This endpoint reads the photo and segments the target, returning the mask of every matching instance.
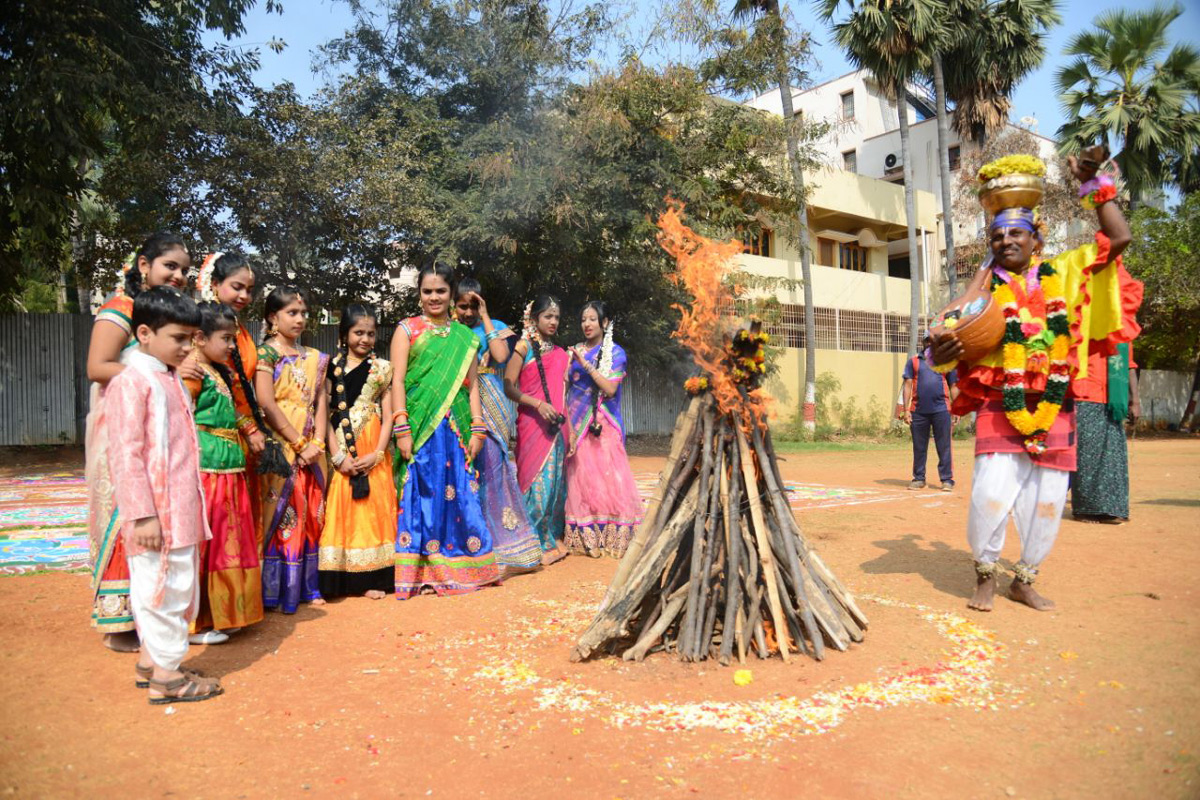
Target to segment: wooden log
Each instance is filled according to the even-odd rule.
[[[715,555],[721,507],[724,498],[721,487],[728,485],[723,479],[726,450],[725,443],[726,418],[722,417],[717,423],[714,438],[715,455],[714,472],[710,480],[712,489],[705,522],[705,542],[700,574],[706,576],[711,572]],[[693,632],[689,654],[692,660],[699,660],[702,656],[702,652],[707,652],[707,642],[703,641],[703,631],[706,621],[710,581],[701,579],[696,599],[696,626]]]
[[[579,661],[585,659],[602,644],[623,630],[644,596],[661,580],[662,573],[684,534],[692,525],[697,511],[698,487],[694,484],[679,509],[663,531],[647,549],[621,588],[620,592],[607,607],[598,614],[572,650],[571,661]]]
[[[694,578],[702,574],[703,552],[708,519],[708,512],[711,502],[711,482],[713,463],[713,416],[707,408],[702,418],[703,430],[703,451],[699,481],[699,494],[700,504],[694,522],[691,558],[689,574]],[[682,659],[688,660],[690,656],[690,646],[694,630],[702,621],[697,621],[698,609],[698,599],[701,581],[692,579],[690,592],[685,605],[679,640],[679,654]]]
[[[679,592],[666,605],[662,613],[653,625],[644,630],[636,643],[625,651],[622,655],[623,660],[630,661],[640,661],[644,659],[648,651],[657,644],[668,627],[672,624],[682,608],[686,599],[686,592]]]
[[[741,555],[740,522],[741,482],[739,448],[730,446],[730,467],[728,478],[721,476],[728,485],[725,489],[727,500],[725,511],[725,542],[728,562],[726,572],[725,607],[724,612],[722,641],[719,653],[719,660],[722,665],[728,665],[731,659],[735,642],[741,643],[739,622],[742,594],[740,580],[740,565],[739,560]],[[739,648],[739,660],[744,662],[744,648]]]
[[[801,565],[798,548],[798,540],[793,533],[795,526],[794,517],[784,495],[772,452],[764,446],[764,439],[756,427],[752,433],[754,448],[759,458],[770,498],[775,511],[778,539],[783,549],[804,626],[812,641],[815,659],[822,660],[824,656],[824,644],[821,633],[816,630],[818,624],[838,650],[846,650],[850,639],[832,606],[818,588],[811,586],[807,568]]]
[[[686,412],[677,419],[667,460],[660,477],[658,490],[654,493],[636,532],[620,562],[603,600],[600,605],[601,612],[607,608],[638,562],[645,544],[657,527],[659,509],[667,498],[670,486],[678,477],[675,467],[687,441],[693,434],[701,408],[710,405],[712,401],[710,396],[698,397],[693,398]],[[668,507],[673,502],[673,498],[666,501]]]
[[[760,491],[753,470],[751,451],[740,426],[734,425],[741,456],[741,465],[745,484],[750,502],[751,515],[755,533],[758,543],[758,557],[762,565],[762,572],[767,588],[768,606],[776,631],[786,630],[780,595],[774,572],[774,560],[768,540],[769,533],[767,529],[759,496]],[[779,642],[780,654],[785,662],[790,659],[786,639],[781,638]]]

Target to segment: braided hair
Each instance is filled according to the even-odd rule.
[[[338,331],[338,348],[331,365],[333,375],[330,407],[331,411],[330,422],[337,436],[342,437],[343,451],[346,457],[357,458],[358,454],[344,382],[349,353],[348,342],[349,333],[359,320],[367,318],[377,321],[377,317],[373,309],[363,304],[348,304],[341,312]],[[364,499],[369,496],[370,488],[367,474],[361,473],[349,477],[353,499]],[[373,367],[374,353],[368,355],[369,369]]]
[[[530,304],[527,310],[526,329],[525,334],[531,348],[539,376],[545,400],[553,407],[542,357],[542,345],[541,338],[537,330],[537,320],[539,316],[552,306],[560,306],[558,300],[550,294],[541,294]],[[551,437],[557,434],[566,418],[559,412],[557,422],[549,422]]]
[[[132,268],[126,270],[124,274],[124,294],[133,300],[143,290],[141,273],[137,266],[139,259],[144,258],[151,264],[165,253],[175,249],[187,250],[186,244],[182,238],[176,234],[169,232],[163,231],[154,233],[145,240],[134,254]]]
[[[607,328],[604,323],[607,319],[611,326],[605,302],[598,300],[592,300],[585,304],[580,315],[590,309],[597,314],[597,322],[601,325],[602,335],[601,345],[597,349],[593,365],[596,370],[600,371],[605,349]],[[602,403],[601,399],[603,394],[598,384],[593,381],[595,390],[592,405],[592,413],[589,425],[589,433],[594,436],[601,435],[603,428],[600,418],[600,407]]]

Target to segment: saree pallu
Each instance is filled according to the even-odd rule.
[[[319,551],[319,577],[321,594],[326,597],[360,595],[372,590],[392,592],[395,554],[393,530],[397,516],[397,502],[390,460],[386,456],[367,474],[369,496],[354,500],[350,478],[335,470],[331,470]],[[358,453],[369,453],[379,445],[379,438],[385,435],[377,413],[365,422],[355,436]]]
[[[480,366],[479,391],[484,419],[489,431],[474,464],[479,476],[480,502],[484,517],[492,533],[495,556],[501,568],[513,572],[535,569],[541,565],[542,548],[528,517],[514,467],[509,458],[509,441],[516,422],[516,415],[512,402],[504,395],[501,380],[493,368]]]
[[[119,525],[115,497],[115,491],[108,465],[108,440],[104,412],[104,392],[98,383],[90,386],[89,405],[85,431],[85,472],[88,495],[88,532],[92,596],[91,625],[103,634],[123,633],[136,630],[130,600],[130,575]],[[108,301],[97,313],[96,324],[103,320],[118,325],[130,338],[126,345],[126,352],[133,344],[131,320],[133,300],[123,295]]]
[[[400,503],[396,523],[394,584],[397,599],[406,599],[428,588],[440,595],[463,594],[497,582],[501,576],[493,551],[493,541],[479,503],[479,483],[468,462],[462,431],[469,430],[471,413],[465,380],[479,343],[467,327],[453,322],[444,336],[417,317],[401,322],[411,341],[405,380],[407,409],[412,430],[413,458],[405,463],[397,450],[395,470]]]
[[[247,397],[234,368],[233,359],[238,358],[248,382],[253,385],[257,368],[257,348],[250,333],[239,321],[236,336],[237,349],[227,364],[234,378],[232,390],[239,426],[242,420],[253,420],[253,414]],[[244,438],[242,444],[245,457],[245,475],[250,497],[252,513],[255,520],[261,519],[261,509],[262,489],[257,471],[258,455],[251,450]],[[269,431],[260,431],[266,436]]]
[[[517,412],[517,474],[519,487],[524,495],[526,511],[543,551],[554,550],[565,533],[565,509],[567,490],[564,462],[569,421],[553,434],[549,424],[532,408],[522,405]],[[561,414],[566,414],[564,387],[569,356],[563,348],[555,347],[541,356],[550,403]],[[531,351],[519,375],[520,390],[526,395],[546,400],[536,362]]]
[[[200,602],[198,615],[192,625],[193,632],[214,628],[220,630],[243,627],[261,621],[263,617],[262,574],[249,492],[244,471],[230,472],[202,472],[201,476],[212,539],[201,544],[199,572]]]
[[[1127,442],[1123,421],[1114,421],[1105,403],[1078,401],[1076,407],[1078,469],[1072,477],[1071,502],[1073,516],[1107,518],[1125,520],[1129,519],[1129,484]]]
[[[321,462],[300,467],[292,450],[286,445],[283,449],[293,472],[286,479],[276,475],[259,475],[262,492],[260,527],[263,545],[263,603],[266,608],[281,607],[284,613],[295,613],[300,603],[319,599],[318,568],[319,540],[323,526],[325,481]],[[258,371],[271,371],[275,385],[276,404],[302,436],[311,438],[315,431],[316,392],[322,391],[329,357],[305,346],[297,356],[282,356],[267,345],[259,349]]]

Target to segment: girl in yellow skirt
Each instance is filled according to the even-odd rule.
[[[339,349],[331,366],[331,376],[326,385],[329,396],[328,452],[332,469],[327,496],[325,519],[319,550],[319,585],[323,597],[363,595],[377,600],[394,588],[394,528],[397,515],[397,501],[390,458],[385,457],[389,441],[387,433],[392,418],[391,385],[393,370],[390,362],[374,355],[377,321],[373,309],[353,303],[342,310],[339,326]]]

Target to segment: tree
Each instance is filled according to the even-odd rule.
[[[1200,294],[1195,290],[1200,283],[1200,194],[1191,194],[1171,213],[1151,207],[1137,208],[1131,215],[1132,242],[1124,256],[1126,266],[1132,275],[1145,283],[1144,301],[1137,318],[1144,329],[1135,343],[1136,359],[1141,367],[1163,369],[1192,369],[1200,356]]]
[[[908,112],[909,85],[928,65],[928,55],[937,34],[937,18],[946,12],[942,0],[821,0],[820,13],[826,21],[832,22],[844,2],[850,12],[847,18],[833,24],[834,37],[852,63],[870,72],[878,84],[895,99],[899,121],[903,169],[911,286],[909,356],[916,354],[920,340],[921,274],[916,260],[917,248]]]
[[[40,270],[54,272],[67,257],[71,228],[97,163],[116,151],[153,162],[156,154],[180,148],[180,141],[195,132],[195,120],[217,105],[233,104],[256,62],[255,54],[222,46],[204,47],[202,34],[214,30],[227,37],[242,33],[242,18],[254,0],[190,0],[174,3],[90,0],[18,0],[5,4],[0,21],[0,102],[5,110],[0,131],[0,302],[11,294],[17,276]],[[269,10],[279,10],[278,0],[267,0]]]
[[[1076,35],[1063,52],[1076,58],[1055,74],[1067,122],[1059,128],[1060,147],[1065,154],[1075,154],[1085,145],[1103,141],[1119,152],[1116,159],[1131,197],[1135,202],[1164,186],[1182,187],[1188,175],[1194,180],[1200,148],[1200,51],[1191,45],[1177,44],[1168,50],[1168,27],[1183,13],[1179,6],[1159,6],[1143,11],[1112,10],[1095,19],[1095,29]]]
[[[806,198],[807,192],[804,170],[813,160],[801,145],[811,129],[797,115],[793,106],[793,87],[804,82],[803,64],[809,59],[807,35],[795,41],[777,0],[734,0],[733,17],[751,21],[753,28],[748,32],[736,27],[719,27],[699,37],[706,46],[718,42],[724,47],[706,66],[710,75],[723,77],[736,89],[762,85],[768,80],[773,82],[780,95],[788,165],[796,211],[795,237],[800,254],[803,298],[805,358],[803,425],[810,434],[816,429],[816,349],[815,316],[811,270],[811,251]]]
[[[938,16],[930,57],[930,72],[935,91],[946,258],[945,267],[952,297],[956,294],[955,250],[951,220],[947,100],[954,103],[953,123],[961,138],[981,144],[1007,123],[1011,106],[1010,95],[1020,81],[1041,63],[1044,57],[1044,37],[1047,30],[1060,21],[1055,0],[946,0],[945,13]]]

